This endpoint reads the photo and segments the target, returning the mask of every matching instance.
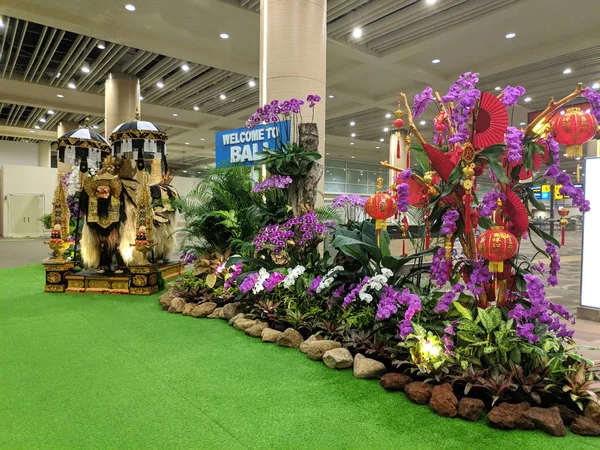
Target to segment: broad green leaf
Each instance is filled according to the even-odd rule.
[[[473,317],[471,311],[458,302],[454,300],[453,304],[459,313],[465,318],[471,321],[473,321]]]
[[[483,349],[483,354],[489,354],[491,353],[496,352],[497,348],[494,346],[488,346]]]
[[[547,233],[536,226],[530,223],[529,228],[540,237],[545,241],[549,241],[555,245],[560,247],[560,245],[559,241]]]
[[[466,331],[477,334],[484,334],[485,332],[483,328],[482,328],[474,322],[470,320],[466,319],[460,319],[458,329],[462,331]]]
[[[535,199],[535,194],[533,191],[529,191],[528,196],[528,198],[532,205],[537,209],[541,211],[545,211],[546,210],[545,205],[541,201],[536,198]]]
[[[496,144],[498,145],[493,145],[484,149],[476,155],[479,156],[484,156],[489,158],[487,159],[498,159],[505,151],[505,146],[501,144]]]
[[[508,184],[510,181],[505,173],[504,174],[503,168],[499,161],[496,159],[488,158],[488,162],[492,171],[494,174],[500,181]]]
[[[477,336],[471,333],[459,331],[457,334],[458,338],[467,342],[473,343],[474,344],[480,342],[480,338]]]

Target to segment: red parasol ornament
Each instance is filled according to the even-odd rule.
[[[552,131],[556,141],[567,146],[566,150],[567,158],[571,158],[582,157],[583,154],[582,145],[592,139],[595,135],[598,128],[598,124],[595,118],[591,113],[584,112],[576,107],[568,109],[565,113],[557,116],[552,122]]]
[[[480,149],[488,147],[492,145],[504,143],[506,129],[509,124],[508,114],[506,108],[497,97],[487,92],[482,92],[474,125],[474,134],[472,143],[474,147]]]

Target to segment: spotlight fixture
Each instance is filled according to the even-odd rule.
[[[362,37],[362,33],[363,33],[361,28],[359,27],[355,27],[352,32],[352,36],[355,38],[359,38]]]
[[[198,106],[194,106],[193,109],[195,111],[199,111],[200,108]]]
[[[46,123],[47,121],[43,116],[40,120],[41,123]]]
[[[184,71],[189,71],[190,67],[189,67],[188,63],[184,63],[181,65],[181,69]]]
[[[227,98],[225,94],[220,94],[219,98],[222,100],[225,100]]]
[[[431,62],[434,64],[437,64],[441,62],[441,60],[436,58],[437,59],[433,59]]]
[[[75,79],[71,79],[67,85],[68,88],[72,89],[76,89],[76,83]]]
[[[163,88],[164,86],[164,81],[163,79],[159,79],[156,83],[156,86],[159,88]]]
[[[99,41],[97,45],[97,48],[101,50],[105,49],[105,42],[103,41]]]
[[[249,87],[253,87],[252,88],[256,86],[256,81],[252,79],[248,81],[248,82]]]
[[[505,35],[505,38],[508,39],[512,39],[517,36],[516,35],[515,33],[509,33]]]
[[[385,116],[386,119],[390,119],[392,115],[390,114],[392,113],[387,113]]]
[[[526,97],[524,100],[524,102],[531,102],[532,98],[531,100],[531,97]]]
[[[352,121],[348,124],[351,126],[355,126],[355,122],[353,121]]]
[[[48,110],[48,112],[46,112],[50,115],[51,115],[55,114],[54,110]]]
[[[125,7],[126,10],[132,12],[133,12],[137,9],[136,8],[135,6],[131,4],[127,4]]]
[[[335,96],[330,94],[330,95],[327,96],[331,99],[335,98]]]
[[[84,62],[81,67],[81,71],[85,73],[89,73],[91,69],[90,70],[90,65],[86,62]]]
[[[563,70],[563,74],[567,75],[572,73],[572,70],[570,68],[566,68]]]
[[[230,36],[226,33],[222,33],[219,35],[221,39],[228,39],[229,37]]]

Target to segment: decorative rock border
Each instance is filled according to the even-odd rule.
[[[379,378],[381,387],[391,392],[403,392],[412,403],[423,405],[429,405],[434,412],[440,416],[452,418],[457,416],[465,420],[476,422],[480,420],[486,407],[481,399],[467,397],[457,398],[450,384],[432,385],[428,383],[413,380],[410,376],[403,373],[386,373],[386,366],[381,362],[358,353],[353,357],[350,351],[342,346],[340,342],[324,339],[319,335],[313,335],[306,339],[293,327],[282,331],[271,329],[268,323],[247,317],[240,311],[240,303],[229,303],[220,308],[214,302],[188,303],[168,291],[159,298],[160,307],[170,313],[178,313],[200,318],[219,318],[225,320],[235,328],[254,338],[261,338],[262,342],[273,343],[283,347],[297,348],[310,359],[323,362],[328,367],[335,370],[353,369],[353,374],[356,378],[371,379]],[[570,426],[573,433],[585,436],[600,436],[600,404],[589,402],[581,416],[563,404],[548,408],[532,407],[527,401],[517,404],[501,403],[490,410],[485,419],[490,427],[508,430],[516,429],[527,430],[538,430],[553,436],[566,436],[566,426]]]

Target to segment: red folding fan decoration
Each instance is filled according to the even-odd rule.
[[[424,186],[412,177],[407,180],[407,183],[409,187],[409,193],[408,200],[410,205],[422,208],[426,205],[428,197],[429,197],[428,188]]]
[[[433,168],[442,179],[445,182],[447,182],[449,177],[453,170],[455,166],[451,161],[449,156],[436,148],[428,144],[424,144],[424,148],[427,154]]]
[[[488,147],[495,144],[503,143],[506,130],[509,123],[508,114],[506,108],[498,98],[491,94],[483,91],[481,94],[479,107],[476,120],[473,141],[472,143],[474,147],[480,149]]]
[[[505,214],[514,227],[514,233],[518,235],[527,232],[529,225],[529,218],[524,204],[515,193],[515,192],[508,188],[505,193],[506,199],[503,206]]]

